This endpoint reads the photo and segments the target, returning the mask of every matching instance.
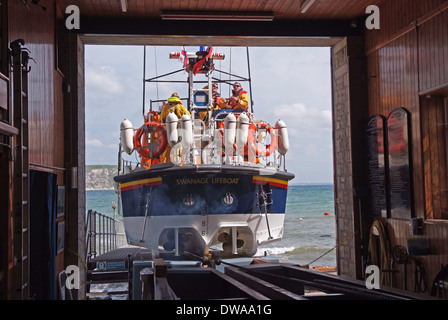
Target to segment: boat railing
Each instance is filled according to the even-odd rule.
[[[126,243],[124,233],[123,222],[110,216],[103,214],[91,209],[89,209],[87,213],[85,229],[86,231],[86,256],[87,262],[92,259],[100,255],[115,249],[120,246],[124,245]]]
[[[218,164],[245,165],[278,170],[282,168],[286,172],[284,155],[280,154],[277,149],[270,152],[261,152],[257,154],[250,148],[246,147],[244,149],[235,150],[234,146],[227,148],[224,145],[225,130],[222,124],[225,120],[225,117],[211,118],[210,123],[206,124],[200,119],[193,119],[192,124],[192,136],[193,140],[189,152],[183,152],[184,157],[175,158],[172,162],[183,165]],[[255,132],[251,133],[255,135],[255,141],[260,150],[267,148],[273,143],[272,139],[278,139],[278,134],[272,135],[265,129],[257,128]],[[121,154],[122,150],[120,145],[119,169],[118,172],[119,175],[138,170],[146,169],[138,162],[122,159]],[[221,114],[226,115],[230,112],[226,111]],[[181,145],[180,141],[177,145]]]

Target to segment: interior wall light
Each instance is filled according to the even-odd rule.
[[[163,11],[161,15],[162,20],[203,20],[226,21],[273,21],[275,15],[271,12],[211,12],[203,11],[205,12],[189,11]]]
[[[127,12],[128,4],[127,0],[120,0],[121,4],[121,8],[122,12]]]
[[[301,13],[305,13],[313,4],[316,1],[314,0],[305,0],[301,5],[300,10],[301,8]]]

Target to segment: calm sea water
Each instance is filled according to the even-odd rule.
[[[308,264],[330,250],[327,254],[310,265],[315,266],[332,266],[336,265],[335,250],[331,250],[335,245],[335,232],[334,199],[333,185],[328,184],[324,185],[320,184],[308,184],[304,185],[289,185],[284,228],[284,235],[281,241],[259,247],[257,255],[263,255],[266,251],[267,255],[275,257],[282,261],[297,264],[304,265]],[[86,191],[86,201],[87,209],[92,209],[108,215],[113,216],[112,202],[117,203],[117,196],[113,190],[95,190],[93,191]],[[122,219],[117,214],[116,219]]]

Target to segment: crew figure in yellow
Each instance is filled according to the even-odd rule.
[[[180,119],[182,115],[186,114],[191,117],[190,113],[181,102],[180,98],[178,93],[173,93],[170,98],[167,99],[168,103],[163,107],[161,114],[161,119],[162,123],[166,123],[166,118],[171,111]],[[162,156],[162,163],[171,162],[170,158],[170,154],[172,149],[169,143]],[[179,157],[179,154],[175,155]]]
[[[170,98],[167,99],[168,103],[164,106],[161,113],[161,117],[162,123],[166,123],[166,118],[170,112],[174,112],[180,120],[183,114],[188,114],[191,118],[191,115],[189,111],[183,105],[178,94],[179,93],[173,93]]]
[[[247,91],[244,90],[239,82],[235,82],[233,86],[232,94],[233,94],[229,99],[229,107],[235,110],[243,110],[248,111],[249,100],[249,96],[247,95]]]

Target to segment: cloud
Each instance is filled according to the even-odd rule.
[[[124,90],[123,84],[121,83],[116,71],[113,67],[107,66],[99,66],[87,65],[85,70],[86,80],[86,84],[91,90],[97,94],[121,94]]]
[[[102,147],[103,144],[102,143],[99,139],[94,139],[95,138],[91,139],[86,139],[86,147],[90,147],[95,148]]]
[[[290,135],[302,139],[310,139],[314,140],[318,138],[321,138],[331,132],[331,127],[332,123],[330,110],[322,110],[318,108],[306,106],[304,103],[295,103],[291,104],[284,104],[276,106],[268,112],[269,117],[276,120],[281,119],[286,123]]]

